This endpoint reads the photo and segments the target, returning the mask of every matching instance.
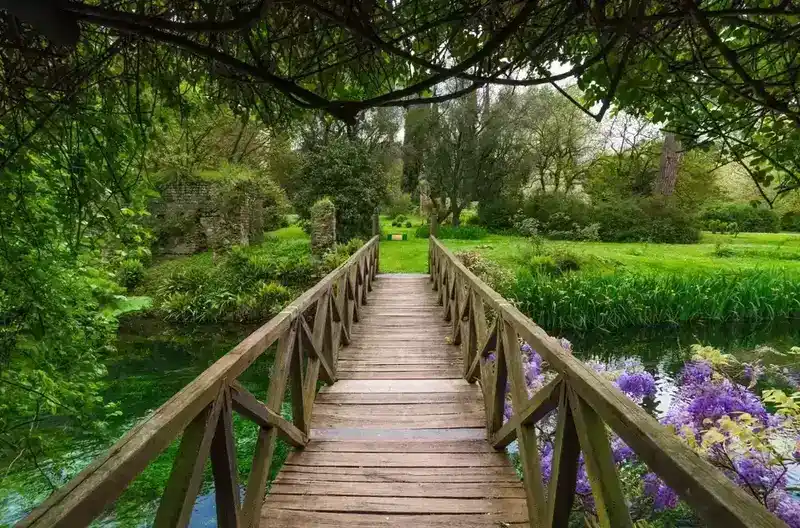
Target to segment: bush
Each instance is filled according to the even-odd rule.
[[[604,202],[598,205],[593,212],[594,220],[599,224],[598,233],[600,240],[607,242],[645,242],[670,243],[696,243],[701,236],[694,217],[687,212],[659,198],[646,198]]]
[[[539,223],[540,231],[547,236],[552,232],[570,232],[574,230],[576,225],[581,228],[592,223],[592,206],[575,196],[562,193],[537,193],[524,201],[521,208],[524,217],[536,219]]]
[[[710,222],[715,221],[727,224],[736,223],[738,227],[738,232],[775,232],[779,231],[780,226],[780,221],[776,213],[769,209],[743,204],[722,204],[708,209],[702,214],[701,218],[707,228]]]
[[[516,199],[502,197],[492,200],[480,201],[477,210],[477,220],[478,224],[483,226],[490,231],[497,232],[510,231],[513,227],[513,220],[515,213],[519,210],[521,206],[520,202]],[[473,224],[468,221],[469,226]]]
[[[782,215],[781,220],[781,231],[800,232],[800,211],[790,211]]]
[[[139,259],[126,259],[121,261],[116,273],[116,278],[120,285],[128,289],[132,289],[140,284],[144,277],[144,265]]]
[[[405,226],[407,228],[411,228],[412,226],[412,222],[410,221],[406,221]]]
[[[480,240],[486,236],[486,232],[483,228],[475,226],[461,226],[457,227],[447,226],[439,226],[439,231],[438,238],[443,239]],[[418,238],[429,238],[430,234],[429,225],[423,225],[416,228],[415,235]]]
[[[505,289],[513,280],[513,276],[510,270],[484,258],[478,251],[464,251],[454,254],[465,266],[469,270],[495,290]]]

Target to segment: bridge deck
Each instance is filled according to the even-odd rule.
[[[311,441],[305,449],[291,455],[271,488],[262,510],[262,526],[277,527],[338,526],[359,527],[398,526],[513,526],[526,524],[527,513],[524,488],[505,455],[494,451],[485,440],[485,417],[480,387],[464,382],[459,348],[446,343],[449,325],[442,320],[442,308],[438,306],[427,275],[380,275],[367,304],[361,308],[360,323],[352,328],[351,345],[340,350],[337,383],[319,392],[314,406]]]

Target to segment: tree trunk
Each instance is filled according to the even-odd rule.
[[[658,177],[654,185],[654,195],[671,196],[674,192],[678,176],[681,158],[681,146],[680,141],[676,139],[674,134],[670,133],[665,133],[660,163],[660,169]]]
[[[461,209],[455,206],[451,208],[452,219],[451,222],[453,227],[459,227],[460,225],[460,217]]]

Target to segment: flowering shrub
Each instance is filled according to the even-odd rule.
[[[800,528],[800,497],[790,483],[790,474],[800,472],[800,393],[797,386],[789,393],[776,389],[764,390],[760,399],[754,391],[759,380],[766,376],[782,376],[785,384],[792,385],[791,376],[786,377],[786,367],[764,366],[759,359],[749,363],[742,363],[714,348],[695,345],[692,349],[693,355],[677,377],[675,390],[668,407],[658,418],[692,449],[718,468],[792,528]],[[666,527],[674,525],[676,516],[690,521],[693,513],[681,503],[676,493],[644,465],[621,439],[609,431],[613,455],[625,490],[630,497],[630,510],[635,517],[663,522]],[[637,361],[627,361],[618,369],[611,369],[595,361],[588,364],[634,401],[641,404],[657,395],[656,379]],[[531,395],[541,388],[552,376],[541,356],[524,342],[520,345],[528,390]],[[546,484],[550,478],[553,453],[554,415],[539,423],[540,453],[543,478]],[[576,507],[587,512],[595,511],[590,485],[581,454],[576,485]],[[511,416],[511,406],[506,399],[505,420]],[[788,354],[800,356],[800,350],[796,346]],[[571,351],[569,341],[561,340],[566,350]]]

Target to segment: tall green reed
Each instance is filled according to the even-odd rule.
[[[611,274],[589,273],[574,273],[556,277],[523,271],[508,288],[507,296],[515,300],[519,308],[547,330],[585,330],[599,328],[612,329],[616,328],[699,321],[757,321],[800,316],[800,277],[781,270],[753,270],[734,272],[722,271],[682,274],[667,274],[620,272]]]

